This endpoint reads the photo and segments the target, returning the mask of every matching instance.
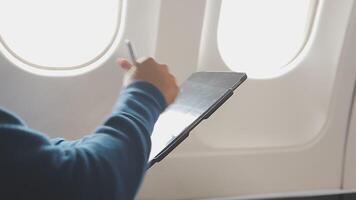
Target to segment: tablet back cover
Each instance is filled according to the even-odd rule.
[[[154,128],[154,130],[151,136],[152,148],[149,160],[150,166],[161,160],[181,142],[188,136],[190,131],[204,119],[206,119],[228,99],[232,95],[234,90],[248,77],[244,73],[226,72],[196,72],[189,77],[180,87],[180,93],[175,102],[166,109],[160,116]]]

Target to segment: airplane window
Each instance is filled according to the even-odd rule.
[[[40,0],[0,0],[0,40],[5,48],[9,52],[15,57],[28,65],[51,70],[57,70],[78,68],[86,66],[100,58],[108,49],[112,43],[118,30],[120,10],[120,0],[108,0],[104,1],[98,0],[60,0],[56,1]]]
[[[223,60],[232,70],[239,71],[244,71],[248,73],[250,77],[260,78],[277,71],[291,62],[300,52],[306,41],[309,30],[311,18],[310,16],[312,4],[312,0],[222,0],[218,29],[218,47]]]

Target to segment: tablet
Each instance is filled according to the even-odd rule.
[[[232,96],[235,89],[248,78],[245,73],[227,72],[195,72],[180,86],[180,93],[175,102],[168,107],[160,116],[154,127],[151,137],[151,151],[148,162],[149,162],[149,167],[160,161],[166,156],[189,135],[190,131],[205,119],[209,118],[211,114],[219,108],[226,100]]]

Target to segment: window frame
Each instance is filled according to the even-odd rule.
[[[282,65],[277,68],[279,69],[268,70],[269,72],[262,75],[249,74],[249,78],[260,79],[270,78],[274,78],[276,76],[280,75],[279,71],[289,69],[292,63],[296,61],[297,59],[301,54],[307,45],[308,41],[310,40],[313,29],[315,22],[315,20],[320,2],[319,0],[310,0],[310,5],[308,9],[307,18],[305,26],[305,29],[304,38],[300,45],[299,49],[297,50],[295,55],[291,57],[289,61]],[[221,52],[218,38],[218,34],[216,34],[216,43],[217,51],[221,60],[225,65],[226,67],[232,71],[236,71],[236,70],[232,68],[226,63],[224,58],[223,57]],[[219,28],[222,5],[222,4],[224,0],[220,0],[220,4],[218,13],[217,26],[217,33]]]
[[[0,51],[11,63],[20,68],[24,70],[37,75],[50,76],[70,76],[82,74],[90,71],[100,66],[104,61],[110,57],[116,48],[122,39],[123,34],[125,29],[125,25],[127,9],[127,0],[118,0],[118,9],[117,22],[112,36],[109,43],[106,46],[98,55],[86,62],[82,64],[76,65],[69,67],[57,67],[35,64],[23,58],[10,48],[0,34]]]

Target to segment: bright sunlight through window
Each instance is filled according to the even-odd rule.
[[[218,48],[225,63],[233,70],[247,72],[249,76],[256,77],[264,77],[268,74],[276,72],[291,62],[298,54],[305,43],[309,27],[311,0],[222,0],[219,22],[218,33]]]
[[[18,59],[27,64],[38,68],[42,68],[52,70],[70,69],[83,67],[93,62],[102,56],[108,49],[114,40],[119,24],[120,4],[120,0],[58,0],[54,1],[50,0],[0,0],[0,39],[6,49]]]

